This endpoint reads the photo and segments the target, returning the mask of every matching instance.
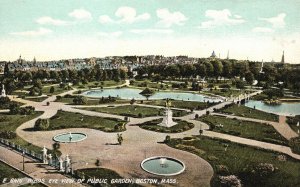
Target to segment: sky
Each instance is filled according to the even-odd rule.
[[[300,16],[299,12],[300,6],[300,0],[168,0],[42,0],[0,0],[0,60],[14,61],[21,55],[26,60],[32,60],[35,56],[37,61],[112,56],[135,55],[159,55],[170,56],[187,55],[193,57],[209,57],[213,51],[222,58],[226,58],[229,50],[229,58],[240,59],[246,59],[258,61],[280,61],[283,51],[285,52],[285,61],[291,63],[300,63]]]

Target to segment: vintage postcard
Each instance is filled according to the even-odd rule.
[[[300,186],[300,62],[300,1],[292,0],[109,0],[0,0],[0,186],[47,186],[51,187],[92,186],[122,186],[235,187],[293,187]]]

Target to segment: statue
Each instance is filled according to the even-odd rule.
[[[166,108],[163,120],[160,124],[158,124],[159,126],[168,127],[168,128],[173,126],[177,124],[177,123],[173,121],[172,116],[172,110],[170,109],[171,103],[168,98],[165,105],[165,109]]]
[[[5,89],[4,84],[2,84],[2,88],[0,97],[6,97],[7,96],[6,93]]]

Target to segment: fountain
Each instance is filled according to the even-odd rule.
[[[72,143],[81,141],[87,138],[87,135],[83,133],[74,133],[68,132],[70,133],[65,133],[59,134],[53,137],[53,140],[57,142],[64,143]]]
[[[177,124],[177,123],[173,121],[172,116],[172,110],[170,108],[171,103],[170,102],[168,99],[166,102],[166,107],[165,114],[163,120],[160,124],[158,124],[159,126],[168,127],[168,128],[173,126]]]
[[[142,169],[149,173],[162,176],[172,176],[177,175],[181,173],[185,170],[185,166],[183,162],[174,158],[162,156],[159,156],[155,157],[151,157],[146,159],[142,161],[141,165]]]

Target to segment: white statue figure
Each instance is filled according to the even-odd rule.
[[[65,171],[66,173],[70,173],[71,171],[71,158],[70,160],[69,155],[66,155],[65,160]]]
[[[7,96],[6,93],[5,89],[4,84],[2,84],[2,88],[0,97],[6,97]]]
[[[47,148],[46,150],[45,145],[42,150],[43,158],[43,163],[47,164],[48,160],[47,159]]]
[[[63,162],[64,162],[62,158],[60,156],[59,161],[59,171],[63,171],[62,172],[64,171]]]
[[[173,121],[172,116],[172,110],[170,108],[170,101],[167,100],[166,103],[166,108],[163,120],[160,124],[157,125],[165,127],[171,127],[177,124],[177,123]]]

